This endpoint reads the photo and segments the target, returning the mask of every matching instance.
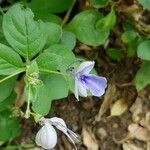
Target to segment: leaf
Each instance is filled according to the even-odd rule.
[[[16,95],[17,94],[13,93],[11,95],[6,98],[6,99],[1,102],[0,103],[0,112],[4,110],[10,106],[10,104],[11,104],[15,101]]]
[[[19,4],[15,4],[8,10],[4,16],[3,21],[3,29],[5,37],[8,42],[13,48],[16,52],[17,52],[27,60],[32,58],[33,57],[44,47],[47,37],[46,30],[45,32],[45,27],[44,23],[40,21],[38,22],[34,21],[33,18],[34,16],[32,12],[29,8],[25,8],[23,5]]]
[[[139,3],[145,8],[149,10],[150,10],[150,0],[138,0]]]
[[[104,7],[108,4],[108,0],[90,0],[92,6],[96,8],[100,8]]]
[[[19,122],[18,122],[17,118],[11,116],[12,114],[7,110],[6,110],[0,113],[0,141],[7,141],[11,139],[13,139],[19,135],[20,133],[20,129]]]
[[[118,100],[112,105],[111,110],[111,116],[120,116],[121,115],[127,110],[128,106],[124,99],[120,99]]]
[[[71,32],[65,31],[64,30],[61,38],[60,43],[65,45],[68,49],[73,50],[76,44],[76,39],[75,35]]]
[[[7,98],[11,93],[13,89],[16,82],[17,76],[13,77],[9,79],[8,79],[5,81],[1,83],[0,84],[0,102],[1,102]],[[3,78],[5,78],[1,76],[0,79]]]
[[[120,49],[114,48],[108,48],[106,51],[107,54],[109,58],[115,61],[119,61],[121,57],[121,53]]]
[[[62,34],[62,30],[61,26],[54,23],[46,23],[45,25],[47,30],[48,36],[46,43],[46,47],[48,47],[57,43],[58,43],[61,38]]]
[[[125,43],[129,43],[133,42],[136,38],[137,37],[137,33],[134,31],[133,30],[129,30],[129,31],[124,32],[121,37],[122,41]]]
[[[76,36],[79,41],[85,44],[93,46],[98,46],[104,44],[109,34],[109,31],[98,29],[95,27],[98,20],[102,19],[102,14],[96,10],[86,10],[76,15],[72,20],[66,27],[66,30],[73,32]]]
[[[110,13],[101,19],[98,20],[96,24],[96,28],[99,29],[101,29],[102,31],[102,29],[107,31],[108,30],[112,29],[116,23],[116,15],[114,9],[112,8]]]
[[[0,15],[0,42],[4,44],[8,44],[7,43],[4,36],[2,28],[2,24],[3,16]]]
[[[21,70],[22,66],[23,68],[23,63],[19,55],[10,48],[8,46],[1,44],[0,45],[0,75],[8,75],[13,74],[13,73],[18,71]]]
[[[144,60],[149,60],[150,62],[150,41],[146,40],[148,41],[145,41],[139,44],[137,52],[138,57]]]
[[[48,14],[48,12],[51,13],[60,13],[66,11],[71,5],[73,1],[74,0],[49,0],[51,1],[47,0],[41,0],[43,1],[39,0],[32,0],[30,4],[29,3],[29,7],[35,12],[37,12],[41,11],[39,12],[47,11]]]
[[[57,69],[62,71],[66,71],[66,70],[68,66],[69,65],[76,60],[74,55],[72,51],[71,51],[66,47],[64,45],[58,44],[56,44],[52,46],[45,50],[45,52],[51,53],[57,55],[61,61],[60,65],[57,67]]]
[[[36,59],[39,67],[39,69],[50,70],[48,71],[53,70],[57,70],[58,66],[60,66],[61,65],[63,60],[62,61],[62,57],[53,53],[45,52],[43,53]]]
[[[148,63],[144,63],[142,67],[141,65],[141,67],[138,71],[135,77],[135,80],[136,88],[139,92],[141,90],[149,84],[150,84],[150,62],[146,62]]]
[[[43,86],[40,87],[37,92],[37,97],[36,101],[32,103],[32,107],[33,111],[42,115],[46,115],[49,111],[51,107],[51,104],[52,100],[56,100],[62,98],[67,97],[69,88],[68,89],[68,84],[64,76],[55,74],[50,74],[48,75],[44,74],[46,75],[41,75],[41,78],[40,78],[43,82]]]
[[[45,22],[52,22],[57,24],[61,24],[62,20],[60,17],[51,13],[50,14],[48,9],[47,11],[36,11],[38,12],[34,11],[36,12],[33,11],[35,16],[35,20],[39,20],[40,19]]]

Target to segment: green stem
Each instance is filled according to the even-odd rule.
[[[41,72],[49,73],[61,75],[66,76],[68,76],[68,74],[66,74],[59,72],[50,70],[44,69],[40,69]]]
[[[27,104],[27,108],[25,114],[25,118],[29,118],[30,116],[30,107],[31,93],[31,85],[29,85],[28,95]]]
[[[71,5],[64,18],[61,24],[62,27],[65,25],[69,18],[73,8],[76,2],[76,0],[73,0],[73,1]]]
[[[21,70],[19,71],[14,73],[0,80],[0,84],[1,83],[5,81],[10,78],[12,78],[12,77],[21,73],[25,71],[26,70]]]

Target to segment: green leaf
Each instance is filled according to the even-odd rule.
[[[17,76],[13,77],[1,83],[0,84],[0,102],[1,102],[7,98],[11,93],[13,89],[16,82],[16,80]],[[0,79],[5,78],[1,76]]]
[[[141,67],[138,71],[135,78],[136,88],[138,91],[139,91],[145,87],[149,84],[150,84],[150,62],[146,62],[148,63],[144,63],[143,67],[142,65]]]
[[[104,7],[108,4],[108,0],[90,0],[92,6],[96,8],[100,8]]]
[[[63,32],[60,43],[65,45],[68,49],[73,50],[76,44],[76,37],[75,36],[72,32],[64,31]]]
[[[112,8],[110,13],[108,15],[97,21],[96,26],[97,29],[109,30],[113,28],[116,23],[116,15],[114,9]]]
[[[33,15],[32,11],[28,8],[25,8],[23,5],[19,4],[15,4],[8,10],[4,16],[3,21],[3,28],[5,37],[8,42],[13,48],[13,49],[25,58],[26,58],[26,60],[30,59],[36,55],[44,46],[47,38],[45,28],[45,24],[42,22],[41,21],[37,22],[33,20],[34,15]]]
[[[30,7],[34,12],[38,12],[41,11],[39,12],[47,11],[48,14],[48,12],[51,13],[60,13],[66,11],[71,5],[73,1],[74,0],[41,0],[43,1],[39,0],[32,0],[29,6],[30,6]]]
[[[129,31],[127,31],[122,34],[121,38],[124,43],[129,43],[133,42],[136,38],[137,37],[137,33],[135,31],[131,30]]]
[[[109,34],[109,31],[104,30],[100,29],[96,29],[96,27],[95,27],[98,20],[102,19],[102,14],[96,10],[88,10],[84,11],[75,16],[72,20],[66,27],[67,30],[73,32],[76,36],[79,41],[85,44],[93,46],[98,46],[104,44]]]
[[[149,10],[150,10],[150,0],[138,0],[139,3],[145,8]]]
[[[34,61],[29,65],[27,67],[26,74],[29,76],[34,73],[37,73],[38,75],[39,71],[38,65],[36,61]]]
[[[14,50],[5,45],[1,44],[0,45],[0,75],[6,75],[13,74],[13,73],[18,71],[21,70],[22,66],[23,68],[23,63],[20,57],[17,53],[13,51]]]
[[[138,57],[144,60],[149,60],[150,62],[150,41],[146,40],[148,41],[145,41],[139,44],[137,52]]]
[[[48,35],[48,37],[46,43],[46,47],[48,47],[57,43],[58,43],[61,38],[62,34],[62,30],[61,26],[54,23],[46,23],[46,27]]]
[[[68,89],[68,84],[64,76],[55,74],[50,74],[48,75],[41,75],[41,78],[40,78],[43,82],[43,86],[39,88],[37,93],[37,97],[36,101],[32,103],[32,107],[33,111],[42,115],[46,115],[49,111],[51,107],[51,104],[52,100],[60,99],[66,97],[67,97],[69,88]]]
[[[19,123],[17,119],[18,118],[12,117],[12,114],[7,110],[6,110],[0,113],[0,141],[7,141],[11,139],[13,139],[19,135],[20,133],[20,128]]]
[[[50,70],[48,71],[53,70],[57,70],[58,66],[60,66],[61,65],[63,60],[62,61],[62,57],[53,53],[45,52],[43,53],[36,59],[39,67],[39,69]]]
[[[60,64],[57,68],[57,69],[62,71],[66,71],[67,66],[69,65],[76,60],[74,55],[72,51],[71,51],[66,47],[65,46],[60,44],[55,44],[57,45],[54,45],[45,50],[45,52],[51,53],[57,55],[58,59],[60,59],[61,63]]]
[[[16,95],[17,94],[13,93],[4,100],[1,102],[0,100],[0,112],[4,110],[10,106],[10,103],[11,105],[14,101],[16,97]]]
[[[106,51],[107,54],[109,58],[115,61],[119,61],[121,57],[121,53],[120,49],[114,48],[108,48]]]
[[[4,44],[8,44],[7,43],[4,36],[2,28],[2,24],[3,16],[0,15],[0,42]]]
[[[45,22],[52,22],[57,24],[61,24],[62,20],[59,16],[49,13],[49,11],[41,11],[35,12],[33,11],[35,16],[35,20],[39,20],[40,19]]]

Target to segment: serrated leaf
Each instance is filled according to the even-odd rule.
[[[13,48],[13,49],[21,55],[28,60],[29,59],[30,59],[38,53],[44,46],[47,38],[46,34],[45,27],[44,23],[40,21],[38,22],[34,21],[33,18],[34,16],[32,12],[29,8],[25,8],[23,5],[19,4],[15,4],[8,10],[4,16],[3,21],[3,29],[5,37],[8,42]]]
[[[1,102],[7,98],[11,93],[13,89],[16,82],[16,80],[17,76],[16,76],[14,77],[13,77],[9,79],[8,79],[5,81],[1,83],[0,84],[0,102]],[[0,79],[4,78],[5,77],[1,76]]]
[[[52,100],[56,100],[62,98],[67,97],[69,88],[66,80],[63,75],[51,74],[48,75],[44,74],[46,75],[41,75],[41,78],[40,78],[43,82],[43,86],[39,88],[37,93],[37,97],[36,101],[32,103],[32,107],[33,111],[42,115],[46,115],[49,111],[51,107],[51,104]]]
[[[74,0],[49,0],[51,1],[47,0],[41,0],[43,1],[39,0],[32,0],[30,4],[29,5],[33,11],[37,12],[40,11],[42,12],[45,11],[52,13],[60,13],[66,11],[71,5],[73,1]]]
[[[19,123],[17,119],[17,118],[11,116],[12,114],[7,110],[6,110],[0,113],[0,141],[7,141],[16,137],[20,134],[20,128]]]
[[[150,62],[146,62],[148,63],[144,63],[142,67],[141,65],[141,67],[138,71],[135,77],[135,80],[136,88],[139,92],[141,90],[149,84],[150,84]]]
[[[72,20],[66,27],[66,30],[73,32],[76,36],[79,41],[85,44],[93,46],[98,46],[105,43],[106,40],[109,34],[109,31],[98,29],[95,27],[98,20],[102,19],[102,14],[96,10],[86,10],[76,15]]]
[[[66,47],[65,46],[60,44],[55,44],[57,45],[54,45],[45,50],[45,52],[51,53],[57,55],[58,58],[60,58],[61,62],[59,66],[58,65],[57,69],[62,71],[66,71],[67,66],[69,65],[76,60],[74,55],[72,51],[71,51]]]
[[[145,41],[141,43],[140,43],[138,47],[137,53],[138,57],[144,60],[149,60],[150,62],[150,41]]]
[[[60,43],[65,45],[68,49],[73,50],[76,44],[76,39],[75,35],[71,32],[65,31],[63,31],[62,36],[60,42]]]
[[[20,57],[17,53],[13,51],[14,50],[5,45],[1,44],[0,45],[0,75],[6,75],[13,74],[13,73],[18,71],[23,69],[20,69],[23,67],[23,63]]]

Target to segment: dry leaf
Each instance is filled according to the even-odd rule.
[[[82,133],[83,139],[83,143],[87,148],[87,150],[98,150],[99,148],[98,143],[95,137],[95,136],[90,129],[86,128],[83,128]]]
[[[137,97],[136,101],[135,102],[130,109],[130,110],[132,113],[132,118],[134,122],[139,122],[141,118],[140,117],[140,113],[141,115],[143,111],[142,110],[143,105],[142,101],[140,97]]]
[[[145,128],[142,127],[137,124],[133,124],[135,123],[131,124],[128,126],[128,131],[131,133],[129,133],[133,139],[134,138],[135,138],[141,141],[149,141],[150,139],[150,131],[149,131]]]
[[[143,150],[143,148],[141,148],[133,144],[129,143],[123,143],[122,148],[123,146],[123,150]]]
[[[111,116],[119,116],[125,112],[127,110],[128,106],[124,99],[120,99],[116,101],[111,108]]]
[[[103,114],[109,109],[112,102],[115,98],[116,96],[116,88],[115,84],[109,84],[104,97],[104,100],[101,106],[98,114],[96,118],[96,121],[100,121]]]

